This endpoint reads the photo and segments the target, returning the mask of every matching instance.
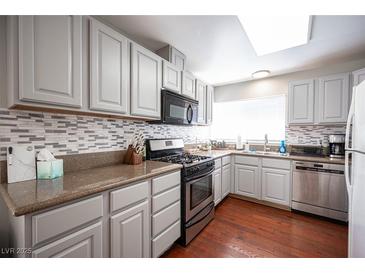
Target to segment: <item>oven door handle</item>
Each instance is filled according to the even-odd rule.
[[[192,226],[193,226],[198,223],[204,219],[210,214],[214,207],[214,203],[213,203],[209,206],[210,208],[210,209],[205,215],[194,222],[190,223],[190,222],[187,223],[185,227],[188,228]]]
[[[214,167],[211,167],[213,168],[209,171],[199,176],[200,177],[193,178],[193,180],[188,181],[187,184],[190,184],[194,183],[204,177],[207,176],[211,175],[214,171]]]

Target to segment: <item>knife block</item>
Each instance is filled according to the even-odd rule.
[[[133,165],[137,165],[141,164],[143,159],[142,156],[143,155],[138,154],[135,150],[131,145],[129,145],[126,153],[124,157],[124,164]]]

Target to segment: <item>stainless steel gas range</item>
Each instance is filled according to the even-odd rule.
[[[183,245],[187,245],[214,217],[214,207],[212,175],[214,168],[214,161],[212,157],[201,156],[190,154],[184,152],[184,144],[182,139],[150,139],[146,141],[146,159],[180,164],[184,165],[181,171],[181,193],[182,207],[181,211],[182,221],[182,235],[180,241]]]

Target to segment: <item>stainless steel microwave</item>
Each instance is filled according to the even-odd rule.
[[[197,124],[198,106],[198,101],[172,92],[167,90],[161,90],[161,119],[158,123],[181,125],[192,125]]]

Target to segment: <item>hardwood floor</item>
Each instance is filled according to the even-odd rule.
[[[273,208],[229,197],[216,208],[215,218],[186,248],[176,244],[162,256],[169,258],[184,258],[233,257],[347,257],[347,225],[331,222],[323,219]]]

